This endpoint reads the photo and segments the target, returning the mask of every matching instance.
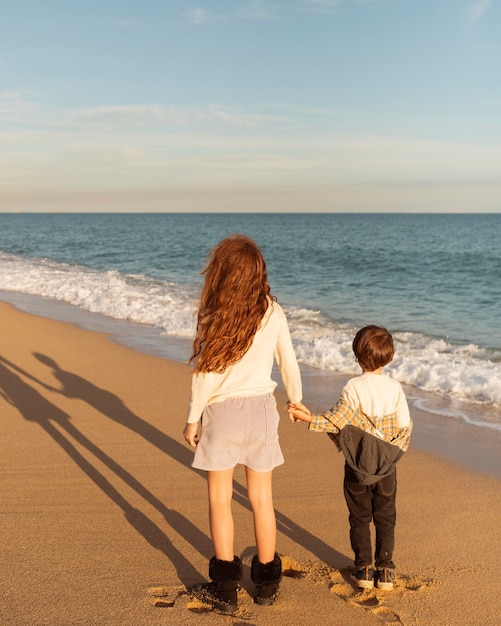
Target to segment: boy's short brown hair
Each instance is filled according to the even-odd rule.
[[[388,364],[393,359],[394,351],[393,337],[387,329],[373,325],[368,325],[359,330],[355,336],[352,345],[353,351],[357,360],[364,371],[373,371]]]

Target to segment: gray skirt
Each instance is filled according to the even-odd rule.
[[[194,468],[209,471],[219,471],[233,468],[238,464],[242,464],[252,470],[259,472],[267,472],[282,464],[284,460],[280,446],[278,432],[279,416],[274,395],[270,394],[253,397],[229,398],[221,402],[211,404],[205,408],[202,415],[201,434],[192,465]]]

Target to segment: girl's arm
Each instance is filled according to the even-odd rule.
[[[289,404],[289,415],[292,421],[303,421],[309,424],[309,430],[320,432],[325,432],[337,435],[343,427],[353,422],[354,411],[350,405],[345,400],[340,399],[337,404],[332,407],[329,411],[326,411],[320,415],[310,415],[303,410],[299,409],[293,403]]]
[[[274,356],[280,371],[281,376],[290,402],[299,404],[302,398],[302,388],[300,372],[293,346],[286,316],[281,307],[277,304],[277,313],[280,317],[280,329],[274,353]]]

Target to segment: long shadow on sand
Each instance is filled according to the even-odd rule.
[[[169,509],[127,471],[106,454],[71,423],[70,416],[51,403],[10,369],[10,367],[31,378],[27,373],[0,357],[0,386],[5,400],[13,405],[26,420],[38,423],[48,436],[61,447],[83,472],[122,510],[127,521],[151,546],[163,553],[175,566],[180,580],[187,583],[199,577],[199,573],[177,548],[162,530],[140,510],[132,506],[98,469],[78,451],[73,442],[77,442],[91,453],[162,514],[170,525],[182,536],[188,536],[191,544],[205,554],[211,540],[188,520],[176,511]]]
[[[16,394],[16,406],[26,418],[36,420],[71,457],[117,505],[121,507],[132,526],[141,533],[150,544],[164,552],[174,564],[182,581],[190,584],[199,578],[198,574],[160,529],[141,513],[131,507],[109,482],[83,458],[70,442],[51,424],[51,419],[61,425],[69,436],[82,445],[163,515],[169,525],[190,542],[203,556],[210,558],[212,550],[210,539],[177,511],[169,509],[127,471],[102,451],[70,422],[69,417],[16,377],[18,384],[29,388],[31,393],[37,395],[42,407],[47,403],[46,418],[40,418],[44,413],[32,398],[30,403],[20,398],[22,393]],[[131,430],[187,469],[205,477],[205,473],[191,468],[193,454],[188,448],[132,412],[116,395],[91,383],[78,375],[60,368],[56,362],[48,356],[36,353],[35,357],[51,369],[54,376],[60,385],[59,389],[48,385],[0,357],[7,365],[46,389],[69,398],[82,400],[111,420]],[[315,555],[319,559],[338,569],[347,564],[350,560],[298,525],[287,516],[276,510],[277,530]],[[234,500],[246,509],[251,510],[247,495],[246,487],[234,480]]]

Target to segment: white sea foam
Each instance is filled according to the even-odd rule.
[[[82,309],[110,317],[155,326],[168,335],[191,338],[195,330],[197,295],[194,285],[176,283],[140,275],[123,275],[115,271],[102,272],[84,267],[44,260],[29,259],[0,252],[0,289],[45,297],[72,304]],[[487,406],[495,405],[497,415],[501,404],[501,355],[473,345],[460,345],[451,343],[445,338],[433,338],[419,333],[395,332],[396,350],[395,360],[386,368],[387,373],[404,383],[425,391]],[[297,307],[286,307],[293,341],[299,361],[312,367],[349,374],[360,373],[352,352],[351,344],[355,328],[329,319],[316,310]],[[497,428],[501,428],[501,424],[493,424]]]
[[[447,395],[472,402],[501,406],[501,365],[498,354],[486,350],[475,345],[455,345],[442,338],[433,338],[419,333],[401,332],[394,335],[396,355],[393,361],[384,371],[401,382],[432,393]],[[297,309],[288,311],[292,335],[298,357],[303,363],[313,367],[351,374],[359,373],[360,369],[354,359],[351,345],[353,336],[356,329],[347,325],[340,325],[322,317],[319,313],[312,315],[312,311]]]
[[[156,279],[140,275],[122,275],[115,271],[100,272],[89,268],[59,263],[49,260],[32,260],[0,253],[0,288],[5,290],[52,298],[56,300],[72,304],[88,311],[102,314],[117,319],[124,319],[161,328],[168,334],[187,337],[193,335],[196,303],[193,291],[189,286]]]

